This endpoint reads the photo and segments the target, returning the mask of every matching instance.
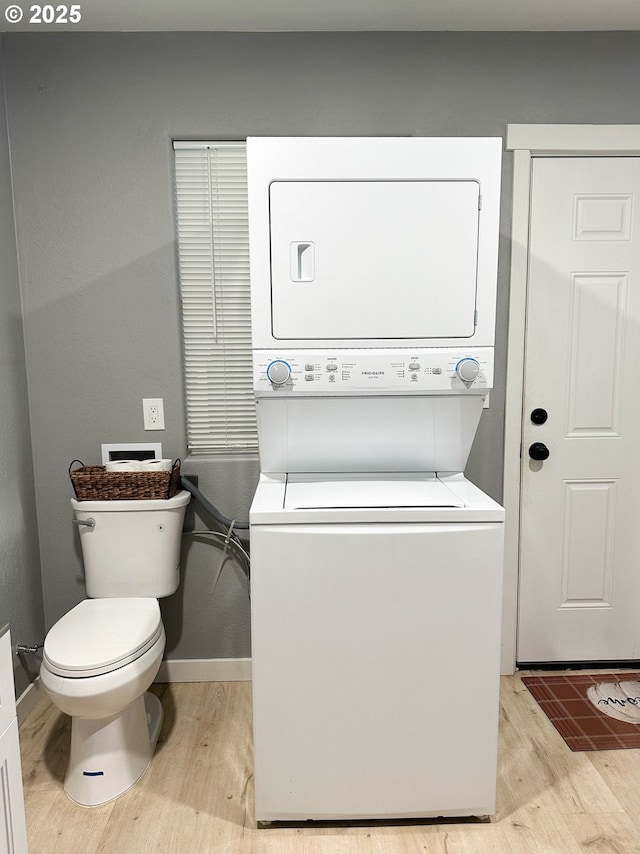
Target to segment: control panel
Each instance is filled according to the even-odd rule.
[[[468,351],[446,348],[424,349],[357,349],[276,351],[272,350],[254,350],[254,389],[257,394],[270,396],[274,394],[300,396],[355,394],[460,393],[486,393],[493,385],[493,348],[472,348]]]

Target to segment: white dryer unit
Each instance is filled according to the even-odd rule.
[[[251,253],[251,287],[253,347],[257,349],[280,348],[355,347],[493,346],[494,336],[501,146],[501,139],[273,138],[247,140]]]
[[[262,822],[281,820],[483,815],[495,811],[503,509],[462,476],[492,378],[501,141],[492,139],[253,139],[248,144],[254,376],[262,473],[251,510],[253,675],[256,818]]]

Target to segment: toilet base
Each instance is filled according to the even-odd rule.
[[[153,755],[163,719],[163,710],[159,698],[147,692],[119,714],[102,719],[92,720],[73,717],[72,723],[70,759],[64,785],[67,795],[80,806],[96,806],[112,800],[132,787],[146,770]]]

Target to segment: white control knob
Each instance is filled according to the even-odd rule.
[[[467,357],[460,360],[457,364],[455,370],[459,378],[466,383],[471,383],[478,377],[480,370],[479,364],[474,358]]]
[[[273,385],[278,386],[282,385],[287,382],[291,374],[291,368],[289,364],[283,360],[273,360],[268,366],[266,370],[267,376]]]

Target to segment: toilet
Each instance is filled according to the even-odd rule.
[[[71,799],[83,806],[97,806],[115,798],[134,785],[146,769],[153,755],[164,713],[157,697],[147,691],[158,671],[166,642],[158,600],[176,591],[180,580],[179,563],[184,514],[191,495],[183,490],[170,499],[147,500],[71,501],[80,534],[87,598],[74,607],[51,628],[45,639],[40,675],[43,686],[59,709],[72,717],[70,758],[63,788]]]

